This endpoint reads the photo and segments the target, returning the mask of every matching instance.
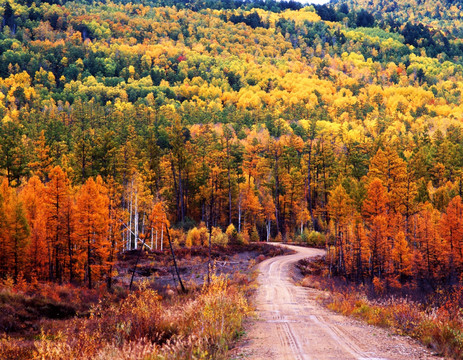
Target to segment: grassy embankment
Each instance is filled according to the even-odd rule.
[[[298,265],[305,276],[301,285],[329,291],[330,296],[321,300],[327,307],[337,312],[363,320],[369,324],[392,329],[396,333],[409,336],[416,339],[440,355],[456,359],[463,359],[463,290],[462,286],[451,288],[441,289],[425,294],[419,289],[412,286],[390,287],[378,282],[370,285],[347,284],[340,278],[328,278],[328,272],[327,265],[322,258],[311,261],[302,260]]]

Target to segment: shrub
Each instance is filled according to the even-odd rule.
[[[171,239],[173,243],[173,246],[178,248],[181,245],[186,243],[185,235],[183,230],[181,229],[171,229],[170,231]],[[168,246],[168,239],[166,234],[164,234],[163,242],[164,242],[163,246],[165,247]]]
[[[326,240],[325,235],[316,231],[312,231],[307,235],[307,239],[306,241],[309,246],[318,247],[324,247],[326,242],[325,243]]]
[[[242,231],[242,232],[238,234],[237,241],[238,244],[241,245],[248,245],[250,240],[249,233],[246,231]]]
[[[223,231],[219,228],[214,227],[212,230],[212,243],[216,245],[225,246],[227,246],[228,242],[228,236],[222,232]]]
[[[258,242],[260,241],[260,237],[258,232],[256,226],[254,226],[251,232],[250,239],[251,242]]]
[[[89,318],[76,320],[61,332],[53,333],[43,333],[35,343],[36,350],[32,358],[45,360],[66,359],[98,359],[102,360],[117,359],[131,360],[140,359],[181,359],[204,358],[220,359],[224,358],[230,342],[240,334],[243,319],[250,311],[244,292],[236,285],[232,285],[226,277],[212,275],[210,287],[205,285],[202,290],[185,295],[171,298],[168,302],[163,302],[160,296],[145,285],[138,291],[131,294],[119,304],[106,304],[102,302],[94,307]]]
[[[187,234],[186,241],[185,243],[187,247],[204,245],[205,247],[208,243],[208,235],[207,228],[203,226],[198,227],[200,228],[195,227],[189,230]]]
[[[226,234],[228,237],[230,243],[235,244],[238,242],[238,233],[234,225],[232,224],[231,224],[227,227],[226,231]]]

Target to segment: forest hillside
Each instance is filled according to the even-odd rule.
[[[462,10],[459,1],[335,1],[328,5],[304,6],[296,2],[230,0],[218,1],[64,1],[0,0],[0,276],[11,283],[67,283],[94,288],[106,283],[110,289],[118,257],[124,252],[141,249],[186,248],[209,244],[245,244],[256,241],[296,241],[327,248],[329,272],[350,281],[426,293],[459,286],[463,271],[463,138],[462,125],[463,53]]]

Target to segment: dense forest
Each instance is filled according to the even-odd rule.
[[[207,243],[208,228],[215,243],[267,240],[300,241],[327,246],[333,272],[355,281],[383,281],[398,287],[411,282],[425,288],[456,284],[463,273],[463,145],[461,92],[463,87],[463,35],[459,26],[461,5],[455,2],[421,1],[414,5],[394,1],[385,12],[381,1],[367,7],[362,1],[341,1],[329,6],[304,7],[297,3],[231,1],[219,2],[60,2],[2,1],[0,44],[0,208],[0,274],[6,277],[88,284],[111,279],[116,256],[123,250],[159,248],[166,244],[166,230],[170,229],[174,246],[185,247]]]

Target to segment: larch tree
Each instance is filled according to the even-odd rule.
[[[383,185],[381,180],[375,177],[368,186],[367,195],[364,201],[362,212],[367,230],[367,236],[369,241],[371,258],[370,261],[370,276],[383,276],[384,274],[386,262],[388,258],[388,244],[387,240],[389,227],[388,224],[387,208],[388,200],[386,189]]]
[[[347,229],[349,217],[352,213],[352,207],[351,205],[352,201],[343,186],[340,183],[335,189],[331,191],[329,198],[328,207],[330,218],[334,225],[335,234],[334,235],[335,241],[334,245],[338,250],[338,262],[336,266],[341,274],[345,274],[346,270],[345,261],[345,247],[348,236],[348,229]]]
[[[50,147],[46,144],[45,132],[46,131],[42,130],[38,139],[35,143],[35,160],[29,164],[33,174],[37,176],[45,184],[49,179],[49,173],[52,168],[53,159],[50,155]]]
[[[399,212],[403,211],[403,199],[406,198],[407,186],[408,184],[406,163],[399,157],[397,153],[389,144],[384,150],[379,149],[375,155],[371,160],[368,175],[370,179],[379,178],[382,182],[387,191],[389,203],[388,204],[390,211]]]
[[[396,274],[404,281],[407,277],[411,275],[412,259],[412,254],[407,240],[403,231],[399,231],[396,236],[395,246],[392,250],[392,258],[394,263],[395,269]]]
[[[416,223],[416,233],[413,239],[416,244],[416,250],[420,256],[415,256],[416,260],[414,263],[414,275],[420,280],[424,279],[433,280],[438,280],[445,276],[446,267],[448,263],[445,258],[447,244],[443,244],[443,238],[440,232],[441,213],[436,209],[431,204],[427,203],[414,219]]]
[[[460,196],[456,196],[449,203],[445,212],[442,216],[440,226],[441,230],[440,232],[445,242],[447,250],[446,263],[447,261],[449,272],[449,281],[454,283],[457,271],[461,270],[462,262],[463,258],[462,254],[463,248],[463,205]]]
[[[16,282],[20,273],[23,274],[27,267],[28,259],[29,236],[30,232],[23,205],[16,192],[14,192],[9,205],[8,214],[8,225],[7,227],[10,239],[12,250],[12,275]]]
[[[43,200],[45,195],[45,186],[40,180],[38,176],[33,176],[21,190],[20,196],[24,205],[27,220],[30,227],[30,243],[28,256],[30,265],[30,276],[34,276],[39,280],[43,280],[47,279],[48,275],[47,238],[47,207]]]
[[[70,185],[67,175],[60,166],[56,166],[50,172],[50,180],[47,184],[45,191],[44,202],[47,208],[47,241],[48,253],[49,277],[50,281],[58,281],[60,282],[64,280],[65,262],[67,254],[66,249],[66,204],[68,203],[70,194]]]
[[[81,276],[91,289],[94,286],[95,282],[101,279],[103,275],[107,273],[108,261],[110,250],[110,243],[108,238],[109,220],[109,211],[107,191],[100,176],[95,180],[89,178],[77,193],[76,210],[75,209],[76,217],[75,234],[78,241],[78,257],[79,269]]]
[[[15,281],[18,279],[19,274],[24,272],[28,257],[29,235],[29,227],[22,202],[17,193],[16,189],[10,187],[7,179],[4,179],[0,186],[0,196],[2,215],[0,219],[0,225],[2,229],[2,235],[0,238],[1,244],[0,269],[4,277],[7,275],[12,276]]]

